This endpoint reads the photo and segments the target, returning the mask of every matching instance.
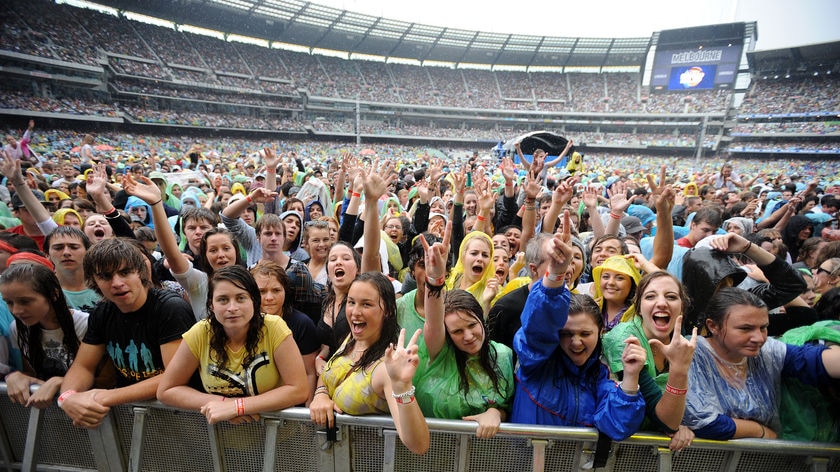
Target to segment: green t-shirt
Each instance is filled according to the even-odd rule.
[[[513,351],[505,345],[490,341],[490,349],[496,352],[496,370],[500,392],[494,388],[491,380],[479,365],[477,356],[472,356],[468,359],[466,367],[470,388],[466,398],[461,389],[460,378],[455,357],[455,349],[450,342],[446,342],[437,357],[430,364],[429,355],[425,343],[421,343],[419,348],[420,364],[414,378],[416,389],[416,398],[424,415],[428,417],[448,419],[460,419],[465,416],[482,413],[491,407],[506,411],[510,410],[515,389],[513,370]]]

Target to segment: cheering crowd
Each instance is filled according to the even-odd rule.
[[[114,405],[157,398],[168,405],[199,411],[211,422],[255,422],[261,413],[304,404],[318,426],[333,427],[336,414],[392,416],[401,440],[413,453],[426,453],[430,440],[425,417],[474,421],[478,438],[494,437],[502,422],[594,427],[617,442],[641,430],[668,433],[674,451],[690,445],[694,438],[777,438],[827,442],[840,440],[835,384],[839,375],[840,233],[836,228],[840,183],[832,166],[801,167],[800,173],[770,172],[767,163],[716,163],[714,169],[694,161],[585,156],[567,150],[557,159],[540,150],[494,161],[399,148],[358,150],[336,146],[236,142],[237,153],[189,144],[157,154],[154,137],[131,138],[149,152],[96,149],[97,136],[85,136],[78,150],[62,149],[63,141],[33,142],[34,121],[23,136],[7,135],[0,170],[3,176],[0,245],[0,368],[12,402],[41,409],[56,401],[77,427],[96,428]]]

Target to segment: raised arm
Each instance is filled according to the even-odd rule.
[[[16,194],[19,196],[25,207],[29,211],[35,222],[40,223],[51,219],[50,214],[34,195],[32,190],[26,183],[22,173],[20,161],[12,157],[5,151],[3,151],[2,167],[0,167],[0,172],[10,180],[14,186]]]
[[[171,271],[175,274],[183,274],[187,272],[192,264],[180,250],[173,231],[169,225],[163,206],[159,189],[149,178],[142,176],[136,181],[131,175],[126,175],[123,181],[123,186],[128,194],[140,198],[152,208],[152,216],[155,227],[155,234],[160,247],[169,264]]]
[[[546,162],[545,165],[550,168],[558,164],[568,153],[573,145],[573,140],[569,139],[564,149],[557,158]]]
[[[381,266],[379,260],[379,249],[381,241],[381,230],[378,224],[378,200],[386,192],[389,181],[394,179],[394,175],[389,176],[393,163],[389,161],[380,166],[376,163],[368,169],[362,170],[362,176],[366,203],[364,211],[364,250],[362,256],[361,272],[381,271]]]
[[[605,234],[612,235],[618,235],[619,228],[621,219],[624,215],[625,211],[629,208],[631,202],[627,197],[627,184],[622,182],[615,182],[611,188],[607,190],[610,204],[610,217],[605,229]]]
[[[430,362],[435,359],[442,349],[446,341],[446,330],[444,320],[445,315],[444,310],[446,267],[446,262],[449,251],[452,223],[448,222],[444,234],[443,241],[430,246],[423,235],[419,236],[424,249],[425,257],[425,275],[426,279],[425,306],[424,338],[430,358]]]
[[[521,149],[521,143],[519,142],[515,142],[517,143],[514,143],[515,150],[520,160],[520,162],[523,167],[526,171],[530,171],[531,163],[525,159],[524,155]]]
[[[653,243],[653,254],[650,262],[654,265],[661,268],[667,267],[673,255],[674,241],[673,222],[671,215],[674,206],[675,198],[674,191],[670,186],[665,184],[666,168],[664,164],[661,168],[659,183],[655,183],[651,174],[647,176],[650,188],[652,189],[656,211],[657,228]]]
[[[593,186],[587,185],[583,191],[581,199],[590,216],[589,220],[592,230],[594,239],[598,239],[605,234],[606,230],[598,210],[598,192]]]

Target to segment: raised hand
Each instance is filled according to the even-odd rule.
[[[398,339],[396,344],[391,344],[386,350],[384,357],[384,363],[395,393],[402,393],[410,389],[413,377],[419,364],[418,347],[417,342],[422,331],[421,329],[417,329],[409,341],[405,343],[406,329],[401,329]]]
[[[393,166],[392,162],[389,161],[380,166],[378,162],[373,165],[370,169],[363,170],[360,175],[362,176],[365,196],[366,201],[374,204],[386,191],[389,184],[397,177],[390,172]]]
[[[615,182],[608,191],[608,195],[610,200],[610,206],[611,212],[620,215],[628,209],[632,201],[627,199],[627,184],[623,182]]]
[[[141,176],[136,180],[132,175],[128,174],[123,178],[123,187],[128,194],[139,198],[151,206],[161,200],[161,194],[160,189],[147,177]]]
[[[260,157],[262,158],[263,162],[267,169],[270,168],[276,170],[281,161],[281,157],[277,155],[276,150],[267,147],[259,152]]]
[[[552,194],[552,202],[560,205],[561,207],[570,201],[574,193],[574,187],[577,182],[576,178],[570,178],[559,183]]]
[[[728,234],[711,237],[709,243],[712,249],[728,253],[742,253],[749,249],[751,243],[746,239],[741,236],[734,233],[726,233]]]
[[[21,167],[20,160],[14,158],[5,150],[1,153],[3,154],[2,162],[0,162],[0,172],[12,182],[21,182],[23,178]]]
[[[466,172],[467,174],[466,166],[463,166],[460,171],[452,173],[452,177],[454,182],[454,186],[455,194],[463,197],[466,187]]]
[[[567,210],[563,212],[563,223],[557,233],[555,233],[549,245],[547,253],[549,259],[548,273],[555,276],[564,276],[568,265],[573,255],[573,249],[571,243],[571,225],[569,212]]]
[[[596,189],[592,185],[587,185],[584,189],[581,196],[581,200],[583,201],[585,207],[590,210],[597,207],[598,203],[598,193]],[[590,212],[590,216],[595,213]]]
[[[515,174],[514,165],[512,161],[508,156],[502,159],[499,168],[506,182],[511,182],[515,180]]]
[[[658,349],[667,359],[671,369],[679,369],[684,372],[687,372],[690,365],[696,348],[697,340],[697,327],[693,328],[691,339],[686,339],[682,334],[682,328],[683,316],[679,315],[675,322],[671,342],[666,345],[657,339],[650,339],[649,343],[652,349]]]
[[[452,222],[447,222],[442,242],[437,242],[430,246],[423,235],[420,235],[421,243],[424,249],[425,259],[425,273],[427,278],[432,279],[439,279],[446,276],[446,261],[449,253],[452,228]]]
[[[525,185],[523,189],[527,198],[532,199],[536,199],[539,195],[542,190],[542,182],[539,178],[537,174],[529,171],[526,175]]]
[[[273,200],[277,196],[277,192],[275,192],[263,187],[260,187],[253,190],[250,194],[252,201],[259,203],[265,203]]]
[[[643,367],[646,359],[646,351],[641,345],[638,339],[634,336],[630,336],[625,341],[625,347],[622,356],[623,369],[625,377],[629,377],[632,376],[638,379],[638,375]],[[639,383],[637,379],[635,383]]]

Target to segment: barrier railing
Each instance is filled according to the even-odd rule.
[[[5,384],[0,383],[0,470],[149,471],[195,470],[220,472],[228,470],[309,472],[426,471],[571,471],[591,469],[597,438],[595,429],[554,427],[503,423],[498,436],[488,440],[475,439],[475,422],[427,419],[432,434],[430,451],[421,457],[413,454],[401,444],[390,417],[353,417],[340,414],[337,419],[338,432],[333,442],[310,421],[307,408],[294,408],[262,415],[261,421],[237,426],[226,423],[210,426],[200,413],[171,408],[154,401],[114,407],[102,426],[94,430],[76,429],[56,405],[41,411],[10,403]],[[669,437],[641,432],[621,443],[614,443],[604,471],[789,471],[840,472],[840,444],[808,443],[773,440],[694,441],[691,447],[674,454],[668,448]]]

